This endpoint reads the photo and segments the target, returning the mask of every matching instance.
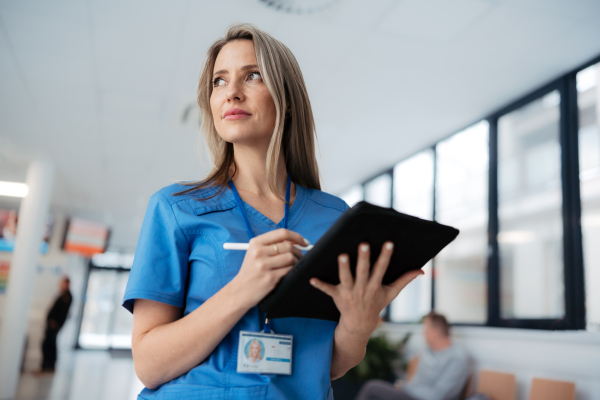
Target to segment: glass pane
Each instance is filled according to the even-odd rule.
[[[431,220],[433,211],[433,183],[434,169],[433,150],[426,150],[396,165],[393,174],[394,189],[393,206],[398,211],[421,218]],[[423,268],[426,274],[409,284],[390,305],[390,321],[395,322],[417,322],[426,314],[431,311],[431,291],[432,285],[431,262]]]
[[[373,204],[384,207],[391,207],[391,188],[392,182],[390,174],[383,174],[378,177],[372,180],[365,185],[365,200]]]
[[[433,211],[433,181],[434,169],[433,150],[426,150],[398,164],[394,168],[394,208],[401,212],[421,218],[431,220]]]
[[[587,322],[590,329],[600,330],[600,292],[592,286],[592,282],[600,282],[600,233],[600,94],[600,63],[577,73],[577,80],[579,115],[579,146],[580,168],[580,183],[582,206],[582,223],[586,292],[586,298]]]
[[[545,96],[501,117],[498,123],[498,157],[499,229],[498,240],[500,252],[500,265],[501,317],[530,319],[551,318],[561,318],[564,313],[563,245],[562,200],[560,171],[560,144],[559,140],[560,98],[558,91],[553,91]]]
[[[86,295],[84,310],[79,339],[79,345],[83,348],[105,349],[112,348],[131,348],[132,318],[130,313],[121,306],[121,301],[124,294],[129,273],[128,271],[120,271],[112,269],[92,269],[90,273]]]
[[[489,130],[487,121],[482,121],[437,144],[436,221],[455,227],[460,230],[459,236],[435,258],[435,308],[452,322],[485,323],[487,318],[487,256],[488,196],[488,180]]]
[[[347,191],[340,196],[350,207],[354,206],[357,203],[363,200],[364,200],[364,196],[363,189],[361,185],[356,185],[352,187]]]
[[[131,313],[121,306],[127,283],[130,273],[121,271],[117,276],[116,289],[114,299],[114,307],[112,328],[110,334],[110,339],[111,347],[117,349],[131,349],[131,344],[133,324],[133,319]]]
[[[110,348],[110,338],[109,336],[112,314],[115,308],[114,302],[117,273],[115,270],[100,270],[92,269],[89,276],[79,340],[79,345],[84,348]]]

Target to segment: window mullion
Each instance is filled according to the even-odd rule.
[[[500,281],[499,258],[499,251],[497,237],[499,229],[498,212],[498,124],[498,117],[496,116],[488,119],[489,127],[489,168],[488,191],[488,252],[487,256],[488,306],[487,326],[500,326]]]
[[[576,79],[576,73],[571,73],[561,79],[560,85],[561,99],[560,135],[561,145],[561,170],[563,199],[564,259],[565,309],[566,329],[585,329],[585,293],[581,221],[581,205],[579,176],[578,121],[578,113]]]

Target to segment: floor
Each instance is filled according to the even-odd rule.
[[[130,351],[80,350],[73,349],[76,333],[76,324],[72,321],[68,320],[64,328],[60,331],[57,342],[58,348],[58,360],[55,374],[37,374],[33,371],[39,368],[39,357],[35,357],[25,362],[25,372],[21,375],[18,386],[16,400],[136,400],[138,394],[144,387],[136,376]],[[31,342],[32,349],[31,353],[36,354],[37,346]]]
[[[16,400],[135,400],[143,387],[135,374],[130,354],[112,354],[106,351],[73,350],[68,354],[61,354],[55,373],[38,375],[30,371],[22,374],[19,383]]]

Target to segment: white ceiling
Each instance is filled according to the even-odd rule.
[[[182,109],[194,101],[200,65],[208,46],[234,21],[252,22],[284,42],[297,57],[304,74],[315,113],[320,147],[320,163],[325,191],[337,193],[447,135],[458,130],[588,60],[600,54],[600,0],[339,0],[325,12],[305,16],[284,14],[271,9],[258,0],[181,1],[79,1],[0,1],[0,180],[24,181],[28,162],[35,158],[51,159],[58,167],[53,199],[53,210],[98,219],[114,225],[112,245],[128,249],[134,246],[148,198],[156,190],[175,181],[201,178],[208,168],[208,160],[198,141],[194,123],[181,124]]]

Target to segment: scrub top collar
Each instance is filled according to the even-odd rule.
[[[284,219],[276,223],[268,218],[242,199],[241,201],[244,206],[244,210],[250,220],[270,230],[278,229],[284,227]],[[296,183],[296,194],[293,202],[289,208],[288,215],[287,226],[288,230],[295,222],[300,213],[305,201],[305,188]],[[228,187],[229,190],[226,191],[227,195],[231,197],[235,205],[235,197],[232,190]]]

